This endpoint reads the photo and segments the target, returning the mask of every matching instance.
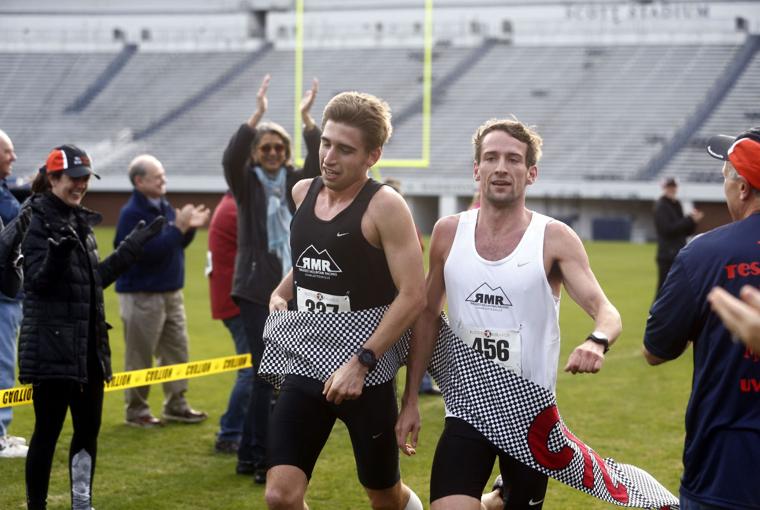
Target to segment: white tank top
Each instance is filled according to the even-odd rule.
[[[543,259],[544,234],[547,225],[553,218],[533,212],[530,223],[517,247],[503,259],[495,261],[486,260],[477,253],[475,245],[475,228],[479,209],[461,212],[454,241],[444,267],[444,272],[449,316],[452,328],[460,339],[492,361],[551,391],[555,392],[557,368],[560,346],[559,315],[559,299],[554,296],[547,280]]]

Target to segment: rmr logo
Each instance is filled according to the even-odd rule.
[[[513,306],[503,289],[499,287],[494,288],[484,282],[465,299],[474,306],[478,306],[492,308],[507,308]]]
[[[313,245],[309,245],[297,258],[296,267],[300,269],[305,273],[314,275],[318,274],[323,275],[333,275],[343,272],[326,249],[318,251]]]

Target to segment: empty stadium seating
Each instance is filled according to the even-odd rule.
[[[584,180],[635,180],[641,170],[691,114],[737,52],[739,45],[709,44],[693,45],[515,46],[487,42],[476,48],[436,47],[433,70],[434,82],[431,165],[437,174],[460,175],[471,167],[470,135],[487,118],[512,114],[536,127],[545,138],[542,178]],[[0,53],[0,126],[12,135],[19,157],[17,174],[33,171],[53,145],[72,141],[92,150],[102,175],[122,175],[131,156],[146,150],[163,160],[170,175],[218,176],[221,154],[231,133],[255,108],[255,95],[263,74],[272,73],[268,117],[294,130],[293,52],[265,48],[254,54],[238,51],[158,53],[138,50],[109,80],[106,86],[80,111],[65,111],[108,67],[119,53]],[[303,89],[314,75],[321,79],[320,95],[314,109],[317,118],[328,97],[342,90],[364,90],[385,98],[400,117],[384,157],[405,159],[421,157],[422,109],[415,111],[423,95],[421,50],[389,49],[305,50]],[[756,57],[695,137],[662,171],[688,181],[713,180],[714,167],[701,156],[698,140],[718,131],[730,132],[758,122],[756,85],[760,80],[760,59]]]

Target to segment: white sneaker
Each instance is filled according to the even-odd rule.
[[[0,458],[25,458],[27,455],[28,447],[24,445],[6,444],[0,443]]]
[[[0,437],[0,443],[7,445],[13,445],[24,446],[28,444],[25,438],[18,436],[7,435]]]

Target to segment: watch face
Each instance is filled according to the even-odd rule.
[[[371,351],[366,349],[362,349],[359,353],[358,358],[361,364],[370,368],[372,368],[376,365],[377,361],[374,355]]]

